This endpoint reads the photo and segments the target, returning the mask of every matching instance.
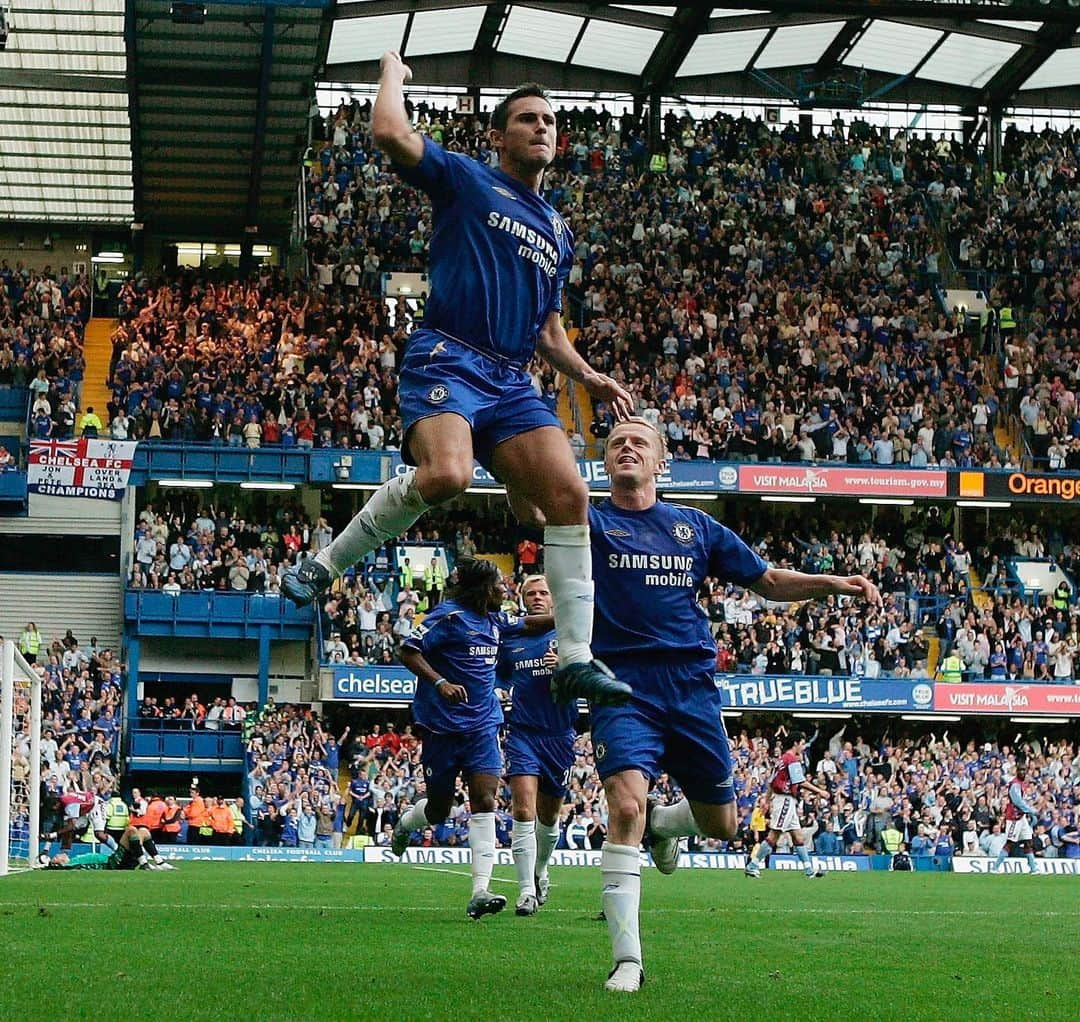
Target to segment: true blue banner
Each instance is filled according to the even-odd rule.
[[[730,676],[717,675],[716,682],[721,691],[724,706],[731,709],[828,710],[871,712],[932,711],[934,699],[933,683],[923,679],[868,679],[859,677],[746,675]]]

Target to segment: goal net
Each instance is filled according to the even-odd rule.
[[[0,774],[0,877],[15,869],[24,869],[33,864],[38,851],[40,784],[40,741],[42,702],[42,678],[25,660],[11,640],[5,640],[0,653]]]

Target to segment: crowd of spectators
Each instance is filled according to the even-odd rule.
[[[47,637],[30,621],[18,636],[11,636],[26,660],[42,679],[42,715],[40,736],[41,777],[44,800],[50,809],[79,792],[105,801],[117,791],[120,774],[120,740],[123,712],[123,666],[113,650],[99,646],[96,636],[83,646],[69,628],[63,636]],[[12,776],[13,780],[12,833],[17,848],[27,838],[30,761],[30,705],[26,691],[17,688],[13,708]]]
[[[1035,790],[1031,800],[1039,815],[1035,841],[1038,856],[1080,858],[1077,805],[1080,794],[1080,766],[1071,741],[1034,738],[1009,742],[975,741],[906,732],[891,738],[888,730],[868,741],[861,736],[846,737],[846,726],[830,738],[820,737],[808,746],[808,776],[830,793],[826,798],[802,796],[801,817],[819,854],[894,853],[902,841],[914,855],[997,855],[1004,842],[1004,798],[1019,759],[1028,762],[1028,778]],[[735,780],[740,818],[740,846],[745,849],[767,829],[764,796],[778,757],[778,735],[740,733],[735,742]]]
[[[994,427],[1019,414],[1046,458],[1056,431],[1065,442],[1054,463],[1063,468],[1080,430],[1072,416],[1077,287],[1072,271],[1075,198],[1073,135],[1008,136],[1008,176],[993,182],[985,173],[980,152],[955,140],[839,123],[807,140],[791,125],[779,130],[747,117],[667,118],[660,160],[649,158],[639,123],[577,108],[562,113],[557,159],[544,181],[545,197],[563,213],[576,239],[576,261],[566,288],[581,351],[632,389],[641,411],[667,434],[672,459],[845,461],[877,464],[1010,467],[1016,458],[996,441]],[[370,105],[355,102],[332,111],[307,159],[310,279],[265,268],[247,283],[216,283],[189,275],[163,283],[141,278],[124,286],[110,372],[112,436],[193,440],[252,447],[264,445],[394,448],[402,441],[394,373],[419,307],[398,303],[392,313],[378,297],[382,272],[425,270],[431,209],[420,193],[397,179],[370,137]],[[936,290],[944,264],[973,267],[997,248],[967,236],[987,229],[999,207],[1016,220],[1010,232],[1039,234],[1046,280],[1021,294],[1035,334],[1006,330],[1005,372],[1000,375],[997,354],[944,307]],[[492,164],[486,116],[460,116],[419,105],[413,111],[418,127],[449,147]],[[1045,149],[1055,170],[1036,192],[1049,211],[1027,199],[1031,166]],[[533,366],[537,390],[555,404],[559,383],[549,368]],[[1043,409],[1049,428],[1019,406],[1022,382]],[[606,435],[612,412],[600,405],[590,425],[594,439]],[[996,308],[1015,299],[1007,286],[994,284],[989,297]],[[1027,257],[1029,241],[1003,242]]]
[[[871,461],[880,464],[1007,465],[1009,454],[997,447],[993,432],[1000,401],[979,351],[935,297],[942,253],[933,213],[940,183],[977,166],[977,154],[955,142],[901,132],[886,140],[874,128],[837,125],[807,142],[793,126],[772,130],[759,120],[718,115],[697,122],[668,114],[660,162],[649,158],[642,127],[633,117],[576,109],[562,112],[557,161],[544,179],[545,196],[562,212],[575,236],[577,260],[567,286],[571,307],[583,327],[579,348],[634,389],[641,410],[667,430],[673,458]],[[374,281],[386,269],[423,270],[431,213],[417,192],[394,178],[370,137],[370,105],[343,103],[325,119],[325,141],[309,155],[309,252],[325,287]],[[487,116],[461,117],[419,104],[413,112],[418,128],[444,144],[491,164],[497,159],[486,138]],[[610,411],[600,406],[592,428],[601,438],[610,424]]]
[[[342,744],[349,738],[349,727],[338,738],[324,726],[317,713],[289,705],[278,707],[271,700],[258,714],[249,716],[245,726],[248,799],[246,804],[245,819],[250,829],[252,843],[258,846],[313,848],[341,848],[345,814],[345,802],[339,787],[339,770]]]
[[[1011,415],[1018,417],[1026,446],[1039,468],[1080,470],[1080,424],[1076,404],[1080,320],[1080,185],[1077,181],[1080,135],[1076,129],[1022,133],[1011,127],[1004,135],[1002,165],[989,187],[980,186],[970,156],[933,190],[930,197],[945,229],[954,262],[972,285],[984,290],[992,310],[989,318],[999,327],[1004,339],[1003,373],[999,385],[999,399]]]
[[[1080,793],[1080,765],[1071,742],[1033,738],[1006,744],[917,734],[906,728],[895,738],[887,730],[867,739],[844,728],[830,737],[813,735],[807,749],[809,776],[829,793],[827,798],[805,797],[801,817],[818,854],[894,853],[902,840],[916,855],[996,855],[1003,841],[1003,799],[1018,758],[1026,759],[1035,791],[1030,800],[1039,812],[1036,840],[1037,855],[1080,857],[1077,804]],[[407,726],[373,724],[365,731],[346,729],[337,737],[315,714],[292,707],[269,708],[248,743],[249,785],[256,843],[299,846],[388,845],[401,809],[423,795],[422,740]],[[732,842],[691,838],[691,850],[749,852],[766,828],[768,783],[779,761],[783,727],[775,733],[742,729],[732,740],[739,829]],[[570,794],[562,810],[559,848],[599,849],[607,831],[607,806],[588,731],[578,735],[569,782]],[[466,790],[460,782],[449,819],[412,835],[415,846],[465,846],[471,809]],[[511,825],[509,788],[504,785],[498,794],[496,831],[499,845],[509,846]],[[663,773],[655,785],[662,798],[679,798],[676,782]],[[346,789],[344,798],[332,780],[338,778]]]
[[[39,270],[17,261],[13,268],[6,260],[0,260],[0,387],[28,388],[30,392],[29,431],[32,437],[65,439],[73,436],[76,428],[85,368],[83,348],[85,326],[90,316],[90,285],[85,276],[70,274],[64,266],[57,271],[48,263]]]
[[[176,497],[159,508],[150,503],[137,516],[129,587],[136,589],[155,589],[174,594],[191,590],[242,593],[279,594],[281,575],[287,568],[331,543],[332,530],[323,517],[312,523],[300,508],[282,505],[258,518],[239,510],[195,505]]]

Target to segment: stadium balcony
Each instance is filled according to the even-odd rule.
[[[127,765],[129,770],[229,772],[239,771],[244,764],[243,740],[240,732],[179,730],[168,728],[169,722],[149,722],[137,717],[128,719],[128,744]]]

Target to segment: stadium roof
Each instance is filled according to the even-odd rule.
[[[0,55],[0,218],[11,220],[130,222],[133,192],[124,35],[124,0],[95,0],[91,6],[82,0],[26,0],[16,5],[6,48]]]
[[[99,223],[145,221],[150,229],[209,237],[253,227],[280,233],[289,220],[313,82],[375,83],[382,51],[397,47],[414,68],[417,84],[508,89],[524,79],[540,79],[552,88],[583,93],[745,96],[843,107],[839,97],[977,107],[1080,108],[1080,0],[773,0],[758,7],[594,3],[413,0],[205,0],[205,24],[177,24],[168,0],[0,0],[11,30],[0,53],[0,219]]]
[[[731,3],[674,6],[643,3],[572,3],[555,0],[503,3],[433,0],[338,0],[323,81],[360,83],[376,81],[380,53],[397,48],[414,69],[416,82],[506,89],[525,79],[539,79],[553,89],[638,94],[751,96],[809,102],[812,85],[830,77],[839,85],[858,83],[863,100],[994,106],[1074,107],[1080,105],[1080,5],[1074,0],[874,0],[775,0],[750,10]],[[832,100],[819,89],[816,94],[819,105],[845,105]]]
[[[171,0],[0,0],[0,9],[12,5],[6,46],[0,53],[0,219],[128,224],[137,221],[181,237],[227,235],[253,227],[280,235],[291,220],[317,63],[328,45],[331,0],[207,0],[204,23],[173,17]]]

